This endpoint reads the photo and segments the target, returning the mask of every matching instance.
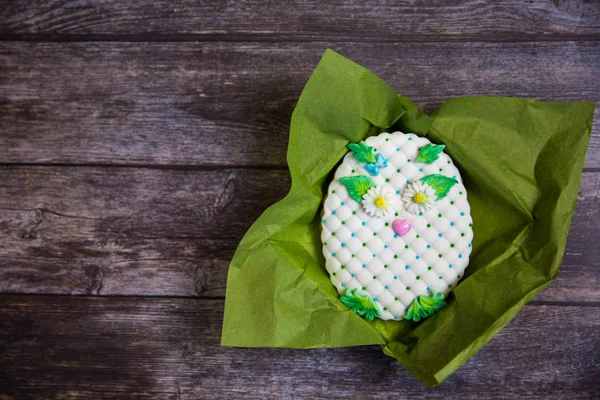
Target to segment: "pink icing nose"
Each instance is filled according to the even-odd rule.
[[[400,236],[402,236],[406,234],[410,231],[411,227],[411,223],[407,220],[398,219],[394,221],[393,220],[392,227],[393,229],[395,233],[396,233]]]

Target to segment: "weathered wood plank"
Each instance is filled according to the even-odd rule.
[[[142,39],[168,37],[184,34],[196,38],[231,36],[244,38],[311,39],[317,37],[333,37],[348,40],[364,40],[368,38],[387,41],[437,37],[454,38],[458,37],[508,39],[521,40],[532,37],[558,40],[562,37],[595,36],[600,30],[599,7],[596,2],[555,2],[548,0],[532,0],[527,2],[504,0],[439,1],[416,5],[412,2],[388,2],[380,0],[369,2],[368,6],[357,0],[332,3],[313,0],[297,0],[292,2],[264,1],[259,2],[249,1],[200,2],[189,0],[161,0],[148,2],[110,0],[99,3],[79,0],[38,2],[1,0],[0,5],[0,37],[12,37],[19,34],[33,34],[35,38],[43,34],[54,34],[69,37],[85,35],[123,35]]]
[[[287,170],[239,169],[202,170],[99,167],[21,167],[0,167],[0,292],[29,293],[224,297],[228,263],[244,233],[263,210],[286,194],[290,184]],[[600,173],[590,172],[584,174],[577,207],[561,272],[553,285],[538,296],[538,300],[565,301],[600,301],[600,234],[597,222],[600,218]]]
[[[542,399],[593,398],[600,396],[600,307],[526,306],[512,323],[442,385],[431,391],[421,385],[393,359],[385,356],[377,346],[352,348],[308,350],[220,348],[219,343],[223,309],[221,300],[110,298],[89,298],[4,296],[0,300],[0,395],[17,397],[98,399],[119,396],[133,397],[190,398],[361,398],[369,396],[375,398],[453,398],[470,399],[493,398],[538,398]]]
[[[467,95],[496,95],[530,97],[556,101],[600,100],[600,42],[528,43],[344,43],[321,42],[317,43],[95,43],[93,47],[83,43],[52,43],[0,42],[0,163],[63,163],[266,166],[284,167],[291,113],[303,87],[326,47],[330,46],[374,71],[398,90],[431,112],[447,99]],[[597,117],[585,167],[600,168],[600,123]]]

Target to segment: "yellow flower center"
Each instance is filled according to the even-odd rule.
[[[383,198],[381,197],[377,197],[374,202],[375,206],[379,208],[383,208],[386,204],[386,200]]]
[[[413,198],[414,202],[418,204],[420,204],[424,202],[425,200],[425,196],[421,193],[416,193]]]

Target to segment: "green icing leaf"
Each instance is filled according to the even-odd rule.
[[[370,178],[366,176],[354,176],[350,177],[345,177],[338,179],[347,189],[351,197],[358,202],[362,201],[362,196],[370,189],[375,186],[375,182]]]
[[[418,301],[419,305],[423,308],[428,315],[432,315],[434,313],[447,305],[447,304],[444,300],[444,296],[442,292],[431,291],[433,295],[429,296],[419,296]]]
[[[348,289],[343,296],[340,297],[340,301],[359,315],[370,321],[377,317],[381,317],[382,313],[377,303],[369,296],[358,292],[358,289]]]
[[[349,143],[347,146],[350,150],[354,152],[353,156],[360,162],[367,163],[374,163],[376,160],[373,147],[369,146],[362,140],[359,144]]]
[[[439,154],[445,149],[445,145],[435,145],[429,144],[421,148],[418,156],[415,162],[420,162],[430,164],[439,158]]]
[[[436,199],[439,200],[445,197],[453,186],[459,182],[452,178],[437,174],[431,174],[433,175],[428,175],[420,179],[421,182],[425,183],[435,190],[436,194]]]
[[[428,317],[448,304],[444,300],[444,296],[442,292],[431,291],[432,295],[430,296],[417,296],[408,309],[404,318],[416,322]]]

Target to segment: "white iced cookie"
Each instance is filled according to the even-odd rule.
[[[429,316],[445,305],[444,299],[456,285],[468,264],[473,236],[472,221],[466,191],[459,172],[448,155],[443,152],[444,145],[434,145],[427,139],[411,134],[396,132],[382,134],[348,146],[351,150],[345,157],[336,172],[325,199],[322,226],[323,253],[331,280],[340,294],[343,303],[367,319],[379,318],[385,320],[406,318],[416,321]]]

